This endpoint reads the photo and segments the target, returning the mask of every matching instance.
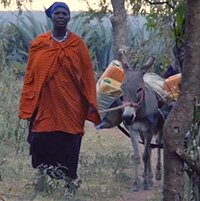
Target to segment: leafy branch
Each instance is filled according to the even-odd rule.
[[[156,1],[144,0],[151,5],[164,5],[164,4],[169,6],[170,8],[174,9],[175,7],[167,1],[162,2],[158,1]]]

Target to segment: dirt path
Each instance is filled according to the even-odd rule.
[[[160,192],[161,194],[160,189],[160,185],[158,184],[159,182],[158,183],[153,185],[155,186],[150,190],[147,191],[141,190],[138,192],[132,192],[124,194],[117,199],[114,200],[116,201],[151,201],[149,200],[153,201],[157,201],[159,200]]]
[[[119,198],[115,199],[115,201],[157,201],[161,200],[159,199],[161,195],[162,191],[162,181],[156,181],[154,177],[154,183],[152,187],[148,190],[139,189],[141,190],[137,192],[131,192],[131,191],[127,193],[121,195]],[[153,171],[155,175],[155,171],[156,151],[155,149],[152,153],[152,161]],[[141,149],[141,146],[140,147]]]
[[[162,181],[158,181],[154,179],[154,183],[150,190],[146,190],[140,189],[140,191],[136,192],[132,192],[130,189],[130,192],[126,193],[122,193],[119,197],[109,201],[157,201],[161,200],[159,199],[161,195],[162,191]],[[110,134],[108,135],[113,135],[118,138],[120,138],[117,140],[122,140],[124,139],[124,135],[118,129],[114,128],[115,129],[104,130],[99,132],[107,132]],[[152,167],[153,173],[155,176],[155,169],[157,157],[156,149],[153,149],[152,152]],[[143,150],[143,145],[139,144],[139,148],[141,155]],[[142,176],[142,169],[141,167],[141,173],[140,173]],[[115,133],[118,132],[120,133]],[[142,163],[141,166],[142,168]],[[163,159],[163,156],[162,157]],[[141,187],[142,189],[142,186]]]

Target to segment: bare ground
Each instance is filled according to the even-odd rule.
[[[131,191],[127,193],[123,192],[125,193],[122,192],[119,197],[109,201],[159,201],[161,200],[162,188],[162,181],[157,181],[154,177],[154,183],[150,190],[145,190],[141,189],[137,192],[134,192],[130,190]],[[105,136],[106,134],[113,135],[118,138],[120,138],[117,140],[124,140],[124,138],[127,138],[121,131],[115,128],[110,128],[112,129],[107,129],[99,131],[102,132]],[[152,169],[155,176],[155,169],[157,157],[156,149],[153,149],[152,154]],[[143,145],[139,144],[139,148],[142,155],[143,148]],[[141,167],[140,170],[141,170],[140,174],[142,175],[142,171],[143,169],[142,167],[143,163],[141,163]]]

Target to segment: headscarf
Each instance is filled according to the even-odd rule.
[[[47,9],[45,9],[45,14],[46,12],[47,17],[51,18],[54,11],[58,8],[64,8],[69,14],[70,16],[70,11],[68,5],[66,3],[62,2],[55,2]]]

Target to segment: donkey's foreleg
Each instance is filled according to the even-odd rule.
[[[137,132],[135,132],[129,129],[130,133],[131,143],[132,141],[133,155],[133,179],[132,190],[134,191],[138,191],[140,188],[140,182],[138,170],[139,170],[140,158],[138,147]]]
[[[149,155],[150,153],[148,163],[148,168],[149,172],[148,170],[149,182],[149,186],[153,186],[153,174],[151,162],[151,156],[152,150],[150,145],[150,147],[149,150],[150,148]]]
[[[151,139],[145,139],[144,146],[143,158],[144,166],[144,175],[143,173],[144,181],[144,190],[148,190],[150,186],[154,185],[153,184],[153,175],[151,165],[151,149],[150,142],[151,144]]]

